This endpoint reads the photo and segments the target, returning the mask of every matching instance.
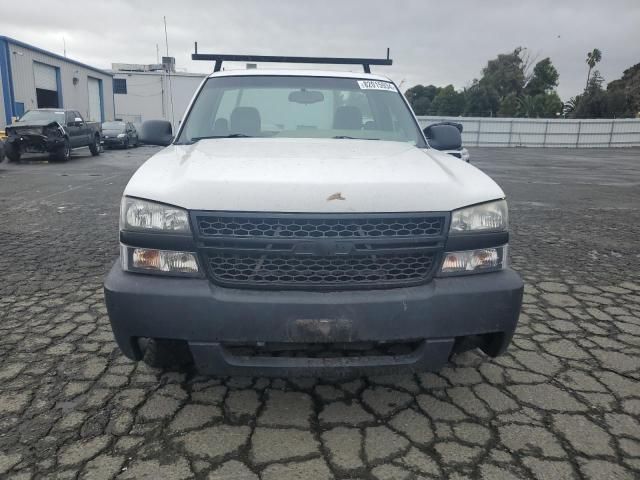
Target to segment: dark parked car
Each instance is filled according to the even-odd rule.
[[[84,147],[89,147],[92,155],[99,155],[101,143],[100,133],[101,127],[98,122],[86,122],[78,112],[73,110],[53,109],[39,109],[28,111],[17,121],[6,128],[5,155],[12,161],[17,162],[23,153],[49,153],[52,161],[65,161],[69,159],[72,149]]]
[[[129,122],[119,121],[110,121],[102,124],[102,127],[104,146],[109,148],[116,147],[127,148],[131,146],[137,147],[139,144],[138,132],[133,124]]]

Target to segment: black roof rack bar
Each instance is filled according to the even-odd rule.
[[[244,55],[218,54],[208,54],[198,53],[198,45],[195,41],[195,51],[192,55],[192,60],[215,61],[214,73],[220,71],[222,66],[223,61],[256,62],[287,63],[322,64],[347,65],[362,65],[366,73],[370,73],[370,65],[392,65],[392,59],[389,58],[389,50],[387,47],[387,58],[380,58],[376,59],[370,58],[310,57],[284,56]]]

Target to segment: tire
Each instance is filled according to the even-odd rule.
[[[0,141],[0,164],[4,159],[5,155],[4,152],[4,142]]]
[[[54,152],[50,153],[50,160],[54,162],[65,162],[69,160],[71,155],[71,149],[70,144],[68,139],[64,139],[64,144],[61,148]]]
[[[94,141],[93,142],[89,147],[92,156],[98,156],[100,153],[101,148],[100,141],[100,136],[96,134],[94,137]]]
[[[170,370],[183,370],[193,362],[190,351],[186,342],[173,340],[149,338],[151,339],[140,339],[139,344],[143,351],[143,360],[149,367]]]
[[[19,151],[13,147],[10,143],[6,142],[4,144],[4,150],[5,154],[11,163],[12,162],[19,162],[21,155]]]

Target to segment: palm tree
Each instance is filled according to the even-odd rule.
[[[537,107],[537,103],[533,96],[523,96],[517,98],[518,106],[518,114],[525,117],[529,118],[533,118],[538,116]]]
[[[588,88],[589,81],[591,74],[592,69],[594,68],[597,63],[601,61],[602,57],[602,53],[599,49],[595,48],[587,54],[586,62],[589,66],[586,85],[585,89]]]

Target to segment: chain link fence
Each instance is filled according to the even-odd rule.
[[[622,147],[640,146],[640,119],[540,119],[518,118],[462,117],[418,116],[418,120],[423,128],[433,123],[444,121],[457,122],[463,124],[463,145],[468,146],[540,147]]]

